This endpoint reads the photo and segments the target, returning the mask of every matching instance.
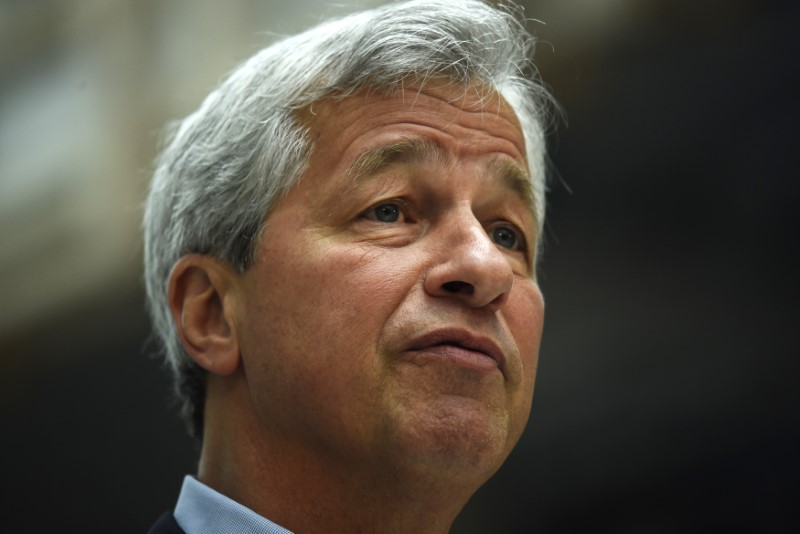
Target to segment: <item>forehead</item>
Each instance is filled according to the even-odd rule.
[[[429,84],[422,88],[403,88],[388,94],[366,91],[343,97],[329,97],[302,110],[299,117],[307,126],[312,149],[308,174],[314,174],[314,170],[331,175],[345,172],[369,154],[387,154],[384,148],[402,145],[409,139],[425,139],[451,159],[462,160],[488,158],[518,167],[521,173],[530,183],[523,133],[515,113],[505,100],[495,91],[479,86],[455,85],[443,82]],[[432,163],[442,162],[446,158],[429,158]],[[318,187],[325,187],[325,183],[316,183]]]
[[[463,86],[443,83],[429,83],[423,88],[401,88],[389,94],[366,91],[343,97],[332,96],[310,106],[301,113],[301,118],[308,126],[313,146],[312,159],[344,159],[356,157],[355,152],[369,144],[374,146],[395,141],[401,137],[425,136],[466,156],[492,152],[505,155],[527,168],[524,137],[516,114],[498,93],[482,86]]]

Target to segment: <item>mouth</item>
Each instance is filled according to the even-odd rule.
[[[506,362],[505,355],[496,342],[487,337],[476,335],[467,330],[459,328],[448,328],[433,331],[413,339],[404,351],[418,356],[431,357],[438,360],[483,372],[489,372],[499,370],[505,374],[506,370]]]

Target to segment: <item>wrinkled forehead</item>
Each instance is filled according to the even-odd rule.
[[[525,137],[519,118],[513,108],[499,92],[484,84],[479,83],[467,84],[440,79],[434,79],[421,86],[400,86],[382,90],[370,88],[344,94],[334,93],[297,111],[297,116],[307,130],[312,157],[331,150],[341,150],[345,143],[352,140],[348,136],[359,128],[374,135],[393,126],[398,129],[415,124],[433,129],[446,130],[455,139],[462,137],[470,143],[505,141],[510,147],[498,147],[498,151],[507,154],[530,174]],[[478,131],[484,136],[475,136]]]
[[[502,169],[501,176],[514,177],[505,181],[513,182],[536,219],[538,201],[527,158],[525,137],[517,114],[499,92],[483,84],[466,84],[444,80],[433,80],[423,86],[409,86],[380,91],[367,89],[346,94],[332,94],[298,111],[298,117],[305,127],[311,151],[307,170],[300,180],[307,181],[311,174],[341,172],[357,177],[365,175],[365,171],[399,160],[434,162],[449,158],[438,157],[447,152],[437,145],[437,138],[447,140],[450,147],[457,147],[454,158],[491,155],[495,162],[491,169]],[[335,186],[317,176],[314,180],[316,189]]]

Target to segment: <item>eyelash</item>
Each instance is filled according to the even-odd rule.
[[[361,217],[375,222],[389,224],[414,222],[412,218],[408,216],[408,204],[401,200],[391,200],[382,202],[374,205],[360,215]],[[506,221],[499,221],[488,226],[487,233],[494,242],[503,248],[514,251],[523,252],[527,251],[527,242],[523,232],[513,224]],[[510,246],[505,246],[496,241],[494,232],[498,230],[509,230],[514,237],[514,243]],[[397,220],[384,221],[378,218],[377,209],[390,206],[396,207],[396,212]],[[394,214],[389,211],[390,218]]]

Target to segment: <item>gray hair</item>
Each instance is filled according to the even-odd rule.
[[[173,323],[167,299],[167,286],[171,270],[181,257],[190,253],[206,254],[229,263],[241,273],[251,265],[259,235],[271,210],[305,170],[312,147],[297,112],[327,96],[346,96],[365,89],[390,92],[405,84],[419,87],[432,77],[445,77],[466,87],[478,82],[500,93],[516,112],[523,129],[540,230],[544,220],[545,166],[544,127],[550,107],[546,91],[538,84],[531,60],[533,39],[511,10],[499,10],[477,0],[411,0],[333,20],[265,48],[243,64],[206,98],[198,110],[173,127],[169,141],[157,161],[144,212],[144,254],[146,293],[156,335],[163,344],[166,360],[175,374],[177,390],[194,436],[201,437],[206,373],[185,354]]]

